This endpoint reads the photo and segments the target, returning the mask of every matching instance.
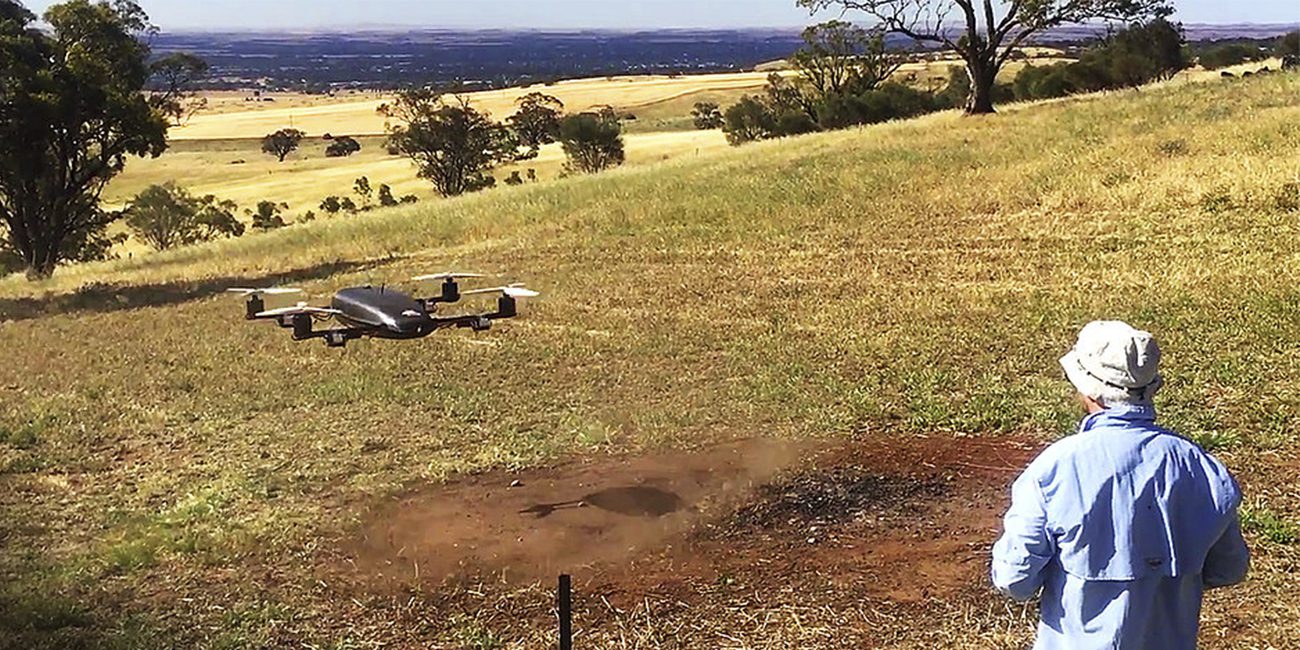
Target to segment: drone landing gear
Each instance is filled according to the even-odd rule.
[[[246,320],[255,320],[259,317],[257,315],[265,310],[265,305],[260,295],[254,294],[248,297],[246,304]]]
[[[335,347],[340,348],[345,347],[349,340],[356,339],[362,337],[361,333],[354,330],[342,329],[326,330],[320,333],[325,341],[327,346],[333,348]]]

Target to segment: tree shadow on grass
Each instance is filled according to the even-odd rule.
[[[40,298],[0,298],[0,322],[29,320],[56,314],[79,313],[104,313],[130,309],[176,304],[205,298],[223,293],[229,287],[266,287],[320,279],[334,275],[382,265],[390,260],[379,262],[330,262],[284,272],[257,276],[229,276],[189,281],[182,280],[168,283],[137,285],[123,285],[99,283],[88,284],[70,293]]]

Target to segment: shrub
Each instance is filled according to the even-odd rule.
[[[260,230],[267,230],[280,228],[286,225],[281,212],[288,209],[288,205],[284,203],[276,203],[271,201],[263,200],[258,203],[255,211],[249,213],[252,219],[252,228]]]
[[[378,191],[378,200],[380,205],[384,207],[391,207],[397,205],[398,201],[393,196],[391,187],[386,184],[380,184]]]
[[[722,128],[726,124],[718,103],[701,101],[696,103],[691,113],[695,128],[701,130],[709,130]]]
[[[723,131],[729,143],[733,145],[738,145],[775,136],[777,129],[776,119],[768,107],[759,99],[747,95],[725,111]]]
[[[237,207],[232,201],[218,201],[214,196],[194,197],[182,188],[170,182],[162,185],[153,185],[140,192],[128,205],[126,211],[126,223],[136,236],[158,251],[224,237],[236,237],[244,234],[244,225],[233,215]]]
[[[1230,43],[1203,50],[1199,57],[1199,63],[1204,69],[1211,70],[1236,65],[1250,61],[1256,61],[1265,58],[1265,54],[1260,48],[1238,43]]]
[[[586,112],[566,117],[561,121],[558,139],[567,157],[566,169],[586,173],[592,173],[623,164],[625,157],[621,124],[613,111],[604,110],[597,112]]]
[[[1157,150],[1163,155],[1171,157],[1184,155],[1188,153],[1190,149],[1186,140],[1182,139],[1174,139],[1160,142],[1157,146]]]
[[[329,214],[337,214],[342,208],[341,202],[339,196],[327,196],[322,202],[319,207],[323,211]]]
[[[325,151],[326,157],[347,157],[361,151],[362,147],[355,139],[348,136],[340,136],[332,141]]]

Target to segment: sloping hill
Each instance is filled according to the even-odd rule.
[[[409,486],[465,472],[652,448],[694,448],[735,437],[823,438],[912,436],[939,432],[1048,439],[1068,431],[1075,412],[1055,361],[1085,321],[1099,317],[1127,318],[1158,333],[1170,381],[1159,403],[1168,424],[1214,448],[1238,469],[1249,494],[1257,578],[1207,606],[1207,648],[1270,646],[1294,628],[1297,548],[1281,543],[1300,518],[1294,462],[1300,425],[1300,266],[1300,77],[1275,75],[1225,83],[1193,84],[1047,103],[974,120],[945,113],[907,122],[760,144],[685,160],[288,228],[264,235],[61,271],[52,283],[34,288],[12,277],[0,283],[0,388],[0,528],[4,599],[12,613],[0,625],[42,638],[215,639],[195,630],[245,630],[249,646],[273,632],[322,643],[381,639],[406,600],[360,599],[356,608],[312,586],[317,550],[373,505]],[[290,342],[281,330],[244,324],[239,303],[218,294],[222,287],[284,280],[322,297],[348,283],[382,282],[445,269],[485,270],[544,291],[523,317],[483,336],[456,333],[415,343],[361,343],[342,352]],[[932,603],[934,615],[897,639],[904,646],[946,631],[979,647],[944,603]],[[429,622],[424,642],[472,628],[474,621],[456,619],[450,632]],[[992,606],[968,615],[1001,630]],[[38,614],[56,622],[34,631],[20,625]]]

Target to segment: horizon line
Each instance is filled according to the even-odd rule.
[[[212,34],[251,34],[354,33],[377,32],[387,33],[440,32],[480,33],[493,32],[583,33],[592,32],[614,32],[623,33],[789,30],[806,28],[808,24],[727,26],[581,27],[452,26],[420,25],[416,26],[377,23],[352,26],[323,25],[317,26],[289,27],[185,26],[167,28],[159,27],[159,33],[166,34],[203,33]],[[1224,28],[1235,27],[1280,28],[1289,29],[1300,28],[1300,22],[1271,21],[1265,22],[1244,21],[1240,22],[1189,22],[1179,23],[1185,28]],[[1052,29],[1077,27],[1102,26],[1103,22],[1063,24]]]

